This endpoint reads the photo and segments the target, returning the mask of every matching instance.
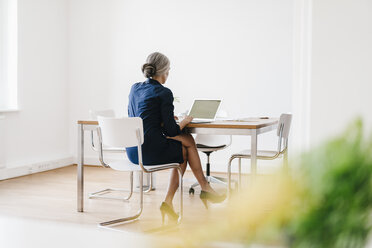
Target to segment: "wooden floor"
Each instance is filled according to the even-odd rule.
[[[120,188],[128,186],[128,174],[98,167],[85,167],[85,213],[79,213],[76,209],[76,193],[77,189],[76,176],[76,165],[63,168],[13,179],[0,181],[0,233],[1,247],[35,247],[39,248],[50,247],[62,248],[69,247],[137,247],[190,247],[186,244],[178,245],[183,239],[174,239],[174,236],[180,237],[187,231],[211,220],[221,220],[220,210],[225,207],[226,202],[212,205],[209,210],[205,209],[199,198],[199,188],[194,196],[189,196],[188,191],[193,179],[192,173],[185,173],[184,202],[184,218],[182,224],[170,231],[175,235],[162,235],[167,234],[162,227],[159,206],[165,195],[168,180],[169,172],[158,172],[156,178],[156,190],[145,195],[144,202],[144,211],[139,221],[117,226],[113,228],[116,232],[109,232],[96,227],[99,222],[111,220],[132,214],[138,205],[138,196],[134,196],[130,202],[110,200],[87,199],[87,192],[91,192],[108,187],[116,187]],[[216,245],[211,244],[203,247],[247,247],[247,244],[232,243],[226,244],[215,243]],[[252,245],[248,247],[267,247]],[[243,182],[247,182],[249,178],[244,178]],[[372,242],[366,247],[372,247]],[[219,187],[220,192],[225,189]],[[178,196],[175,201],[177,204]]]
[[[76,197],[77,192],[76,173],[76,165],[63,168],[13,179],[0,181],[0,215],[4,215],[10,217],[17,217],[68,223],[72,223],[80,225],[95,226],[101,222],[123,217],[133,214],[138,206],[138,194],[134,194],[129,202],[113,200],[95,199],[88,199],[87,193],[110,187],[121,188],[128,188],[129,184],[128,175],[126,172],[118,172],[107,168],[85,166],[85,196],[84,201],[85,209],[84,213],[77,212],[76,207],[77,202]],[[114,227],[121,230],[145,233],[155,230],[161,226],[161,218],[159,207],[164,198],[168,182],[169,172],[165,171],[156,173],[156,190],[144,195],[144,210],[139,220],[129,224]],[[224,203],[220,204],[215,204],[207,211],[199,198],[200,187],[196,189],[195,196],[189,196],[188,190],[194,179],[190,172],[186,172],[184,182],[184,220],[181,226],[191,226],[201,222],[207,221],[211,218],[215,218],[213,214],[213,209],[217,209],[223,207]],[[216,185],[213,186],[220,192],[224,192],[226,188]],[[178,209],[178,196],[176,193],[175,204],[175,208]]]

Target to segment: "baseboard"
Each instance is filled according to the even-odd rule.
[[[102,166],[98,158],[98,156],[85,156],[84,159],[84,165],[95,166]],[[73,164],[77,164],[77,158],[75,157],[73,157]],[[110,158],[109,160],[111,161],[113,160],[117,160],[115,159]],[[105,160],[110,157],[104,157],[106,158]]]
[[[69,166],[73,164],[73,157],[67,157],[65,158],[58,159],[54,160],[51,160],[34,163],[29,164],[12,168],[1,168],[0,171],[0,180],[3,180],[18,177],[32,174],[41,172],[55,169],[64,167]]]

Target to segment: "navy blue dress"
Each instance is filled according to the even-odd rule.
[[[183,163],[182,146],[181,142],[171,139],[166,138],[166,136],[172,137],[180,134],[181,133],[179,125],[175,122],[174,117],[173,95],[170,89],[166,88],[157,81],[152,79],[148,79],[144,82],[136,83],[132,86],[129,96],[128,115],[130,117],[139,117],[143,119],[144,135],[144,142],[142,146],[143,165],[153,165],[171,163]],[[126,149],[129,160],[138,165],[138,154],[137,147],[131,147]]]

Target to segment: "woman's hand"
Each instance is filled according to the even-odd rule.
[[[179,125],[181,130],[183,130],[183,128],[189,124],[193,119],[193,117],[191,116],[185,116],[185,118],[181,121]]]

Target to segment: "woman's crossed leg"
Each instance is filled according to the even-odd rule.
[[[182,176],[186,169],[188,163],[195,177],[200,185],[202,190],[208,192],[212,193],[216,193],[209,184],[206,179],[203,172],[199,155],[196,146],[193,136],[190,134],[183,134],[173,137],[167,137],[181,142],[182,144],[183,160],[185,161],[180,165],[182,172]],[[165,201],[169,206],[173,206],[172,201],[177,190],[179,185],[179,180],[178,176],[179,176],[177,169],[173,169],[171,173],[170,184],[169,182],[168,190]]]

